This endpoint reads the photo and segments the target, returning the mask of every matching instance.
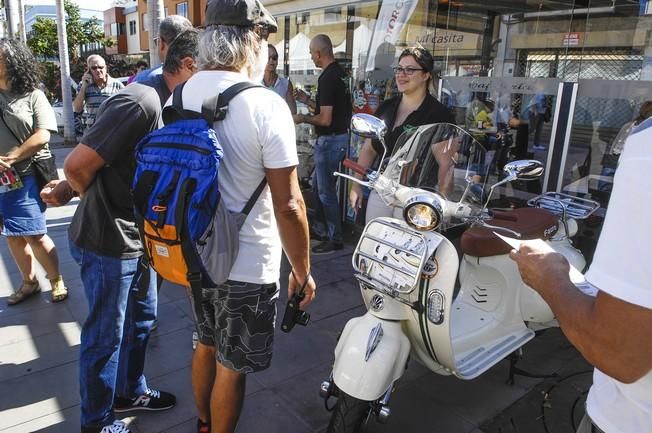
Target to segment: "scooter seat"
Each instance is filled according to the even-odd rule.
[[[509,211],[502,211],[494,210],[492,218],[486,221],[487,224],[506,228],[521,234],[520,240],[541,239],[548,239],[555,235],[558,229],[558,217],[544,209],[536,208],[520,208]],[[507,254],[512,248],[493,233],[494,229],[478,226],[466,230],[461,237],[461,249],[464,254],[476,257],[484,257]],[[497,232],[508,237],[515,237],[507,232]]]

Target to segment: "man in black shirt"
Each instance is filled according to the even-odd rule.
[[[133,84],[104,102],[99,109],[96,121],[65,160],[64,167],[67,180],[50,184],[42,193],[45,202],[56,205],[64,204],[76,192],[83,196],[69,228],[71,254],[80,266],[80,273],[90,310],[81,331],[80,360],[81,433],[130,433],[128,429],[114,414],[143,410],[158,411],[172,408],[177,400],[172,394],[150,388],[144,376],[145,353],[151,327],[157,313],[156,279],[150,276],[150,285],[144,297],[135,296],[135,277],[143,247],[133,213],[133,203],[130,191],[136,165],[134,152],[136,144],[150,132],[160,127],[161,108],[175,87],[188,79],[195,71],[198,46],[198,32],[188,24],[175,38],[166,58],[162,74],[149,81]]]
[[[304,91],[295,90],[295,98],[315,111],[313,116],[299,114],[294,115],[295,123],[308,123],[314,125],[318,137],[314,149],[315,170],[313,180],[317,221],[314,227],[315,233],[314,237],[323,241],[312,249],[312,253],[319,254],[328,253],[343,248],[340,207],[338,202],[335,178],[332,173],[338,170],[340,161],[344,158],[349,137],[348,130],[352,114],[351,95],[349,84],[349,78],[344,70],[335,60],[332,43],[329,37],[322,34],[314,37],[311,41],[309,49],[314,65],[323,70],[318,80],[316,101],[312,101]]]

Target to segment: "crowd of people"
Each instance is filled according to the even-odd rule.
[[[201,112],[204,101],[238,83],[251,81],[262,85],[239,93],[231,100],[226,117],[213,125],[225,156],[218,182],[227,209],[241,210],[264,178],[267,183],[240,229],[239,252],[226,282],[188,295],[194,306],[198,345],[193,355],[191,376],[199,433],[234,432],[244,400],[247,374],[264,370],[271,365],[282,250],[289,261],[288,296],[302,289],[305,309],[316,297],[317,285],[310,272],[310,254],[324,254],[344,248],[340,205],[333,173],[346,155],[353,101],[346,70],[336,61],[329,36],[317,34],[309,44],[310,55],[316,67],[321,69],[315,99],[278,74],[278,52],[266,39],[278,28],[275,20],[259,1],[209,0],[202,32],[181,16],[168,16],[160,25],[157,46],[163,64],[148,70],[144,63],[127,88],[108,75],[103,57],[90,55],[74,104],[74,113],[85,113],[78,126],[83,137],[64,162],[65,180],[40,180],[34,164],[52,157],[47,144],[56,127],[52,110],[40,89],[35,60],[22,42],[0,39],[0,176],[0,210],[2,230],[23,281],[6,302],[13,306],[41,290],[34,265],[38,260],[48,275],[53,303],[65,300],[68,293],[60,273],[56,249],[46,230],[45,205],[62,206],[76,196],[82,197],[69,228],[71,255],[78,264],[89,309],[81,334],[79,369],[82,433],[130,433],[116,415],[143,410],[159,411],[173,408],[177,399],[171,392],[150,388],[144,373],[147,342],[157,315],[157,280],[152,270],[143,294],[136,285],[140,260],[144,250],[133,209],[132,185],[136,143],[162,126],[162,112],[176,87],[184,83],[179,97],[184,110]],[[609,212],[587,280],[598,288],[597,298],[582,295],[568,280],[564,258],[553,252],[536,250],[527,244],[512,254],[526,282],[549,302],[568,338],[597,369],[582,431],[641,433],[652,424],[652,345],[646,331],[652,324],[652,295],[641,252],[650,240],[644,217],[652,185],[638,187],[637,212],[629,212],[632,185],[650,182],[637,174],[649,168],[652,161],[644,143],[652,130],[650,122],[643,120],[631,130],[621,155]],[[404,49],[393,71],[399,95],[382,102],[375,113],[388,125],[385,140],[389,153],[400,143],[400,137],[427,123],[455,123],[452,113],[431,94],[436,65],[431,54],[421,47]],[[295,124],[312,124],[318,136],[314,147],[315,170],[312,183],[315,215],[310,225],[298,180]],[[368,138],[360,150],[358,164],[372,168],[385,150]],[[387,214],[388,210],[372,192],[367,205],[367,219]],[[355,184],[348,195],[352,209],[361,209],[363,191]],[[532,113],[538,136],[544,102],[536,99]],[[470,121],[490,111],[479,98]],[[639,263],[637,272],[610,263]],[[308,106],[310,114],[297,114],[297,102]],[[310,238],[321,241],[310,249]]]

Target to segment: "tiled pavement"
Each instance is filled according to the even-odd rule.
[[[392,415],[385,426],[371,421],[363,430],[368,433],[395,432],[410,433],[571,433],[571,415],[576,421],[582,414],[583,393],[590,384],[590,374],[575,374],[589,368],[558,330],[551,330],[527,345],[521,366],[537,372],[559,372],[563,379],[540,380],[518,377],[514,386],[505,385],[509,366],[506,360],[476,380],[465,382],[454,378],[435,375],[416,363],[411,363],[391,400]],[[5,300],[20,277],[2,239],[0,247],[0,432],[79,432],[78,353],[80,327],[87,310],[77,267],[69,255],[66,228],[75,207],[73,203],[65,208],[48,210],[49,231],[57,246],[63,273],[70,291],[70,298],[62,304],[51,304],[49,290],[15,307],[7,308]],[[352,247],[332,255],[313,257],[313,273],[319,285],[318,297],[311,308],[312,320],[307,328],[298,327],[289,334],[277,332],[271,369],[248,377],[247,396],[237,433],[309,433],[325,431],[329,416],[318,394],[319,383],[329,375],[337,335],[348,319],[364,312],[360,296],[351,276],[350,258]],[[168,412],[140,415],[126,420],[135,433],[189,433],[195,430],[195,413],[190,384],[191,337],[192,325],[188,304],[183,289],[164,285],[160,298],[159,327],[150,340],[146,372],[152,386],[174,392],[178,398],[178,405]],[[57,149],[60,164],[68,149]],[[283,295],[279,305],[281,313],[286,300]],[[42,287],[49,286],[41,271]]]

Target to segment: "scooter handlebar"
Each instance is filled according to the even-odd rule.
[[[353,171],[358,174],[365,176],[372,172],[371,171],[371,170],[349,159],[344,159],[343,162],[343,166]]]

